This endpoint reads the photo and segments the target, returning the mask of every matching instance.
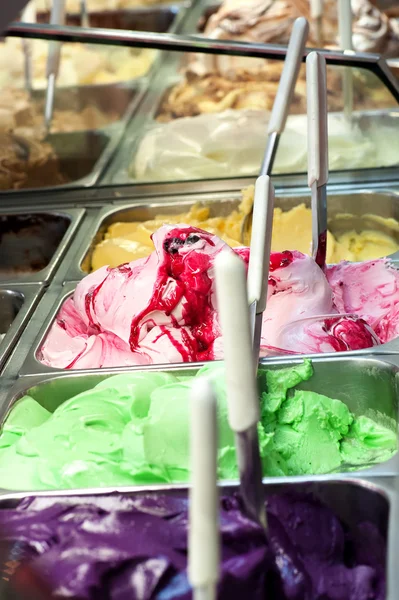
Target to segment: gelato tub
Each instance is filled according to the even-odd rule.
[[[0,282],[10,281],[41,282],[50,279],[66,251],[79,224],[84,214],[84,209],[69,209],[65,211],[34,212],[12,213],[0,213]]]
[[[8,576],[2,578],[0,592],[4,600],[27,600],[37,593],[50,592],[58,585],[71,594],[78,590],[89,600],[97,600],[106,588],[108,598],[124,600],[135,597],[139,585],[149,599],[154,585],[160,595],[176,598],[192,597],[187,577],[187,532],[188,490],[103,492],[93,489],[68,495],[57,493],[31,496],[24,499],[17,495],[6,495],[0,501],[0,569]],[[222,552],[218,597],[224,600],[243,595],[249,599],[262,598],[264,589],[279,590],[278,600],[304,596],[292,596],[293,592],[323,590],[325,599],[338,598],[336,591],[345,589],[339,598],[349,600],[361,597],[356,592],[365,592],[369,600],[385,600],[387,574],[392,588],[396,579],[395,573],[388,573],[390,553],[394,548],[388,544],[388,536],[393,536],[393,517],[390,512],[393,496],[386,481],[341,480],[333,482],[316,482],[269,484],[263,487],[269,515],[270,539],[266,541],[259,528],[242,514],[238,487],[222,486],[219,511]],[[144,567],[147,577],[142,581],[135,574]],[[43,564],[57,564],[59,568],[43,570]],[[39,521],[41,534],[40,545],[36,543]],[[277,555],[279,559],[274,569],[272,557]],[[103,558],[112,555],[112,561]]]
[[[84,186],[91,186],[95,184],[113,153],[117,140],[111,133],[99,130],[97,131],[82,131],[66,133],[51,133],[44,142],[36,140],[32,141],[9,135],[1,147],[7,167],[1,174],[0,183],[0,191],[8,193],[13,190],[62,187],[75,185]]]
[[[54,104],[54,111],[51,132],[56,133],[101,129],[122,120],[127,120],[130,116],[140,98],[140,89],[136,86],[132,87],[121,84],[105,84],[97,86],[83,86],[58,89],[55,95]],[[45,92],[41,90],[35,90],[29,107],[32,112],[31,119],[27,122],[22,123],[22,127],[43,126],[44,114]],[[23,95],[26,100],[26,92],[14,90],[15,94]],[[11,106],[13,90],[10,91],[11,101],[9,106]],[[20,120],[16,114],[16,121]],[[25,107],[25,116],[27,111]]]
[[[8,357],[20,336],[41,296],[43,290],[41,286],[37,284],[11,284],[13,285],[0,284],[0,370],[2,369]]]
[[[63,43],[61,50],[60,68],[57,80],[57,88],[84,85],[93,85],[125,82],[138,79],[148,74],[158,54],[155,50],[148,48],[141,49],[122,46],[113,46],[105,47],[97,44]],[[12,86],[19,88],[24,88],[24,56],[21,39],[8,37],[0,45],[0,88]],[[35,89],[46,89],[47,84],[46,71],[46,65],[48,53],[48,42],[38,39],[32,42],[32,84]]]
[[[0,177],[0,190],[5,190],[62,186],[78,182],[82,185],[90,185],[97,180],[118,144],[124,130],[125,122],[129,120],[143,92],[140,86],[108,85],[60,88],[55,95],[55,107],[50,135],[44,136],[44,91],[35,89],[31,98],[22,90],[11,88],[4,89],[0,106],[2,133],[1,158],[3,167]]]
[[[221,237],[231,246],[240,246],[240,224],[252,201],[252,188],[247,188],[240,194],[232,193],[214,196],[196,196],[183,200],[179,197],[145,204],[138,203],[103,209],[93,224],[91,241],[86,241],[78,253],[76,263],[72,265],[66,279],[70,281],[77,281],[92,270],[108,264],[112,267],[148,255],[154,248],[150,235],[164,223],[188,223],[209,231]],[[328,259],[330,263],[342,260],[362,260],[381,257],[396,252],[399,248],[399,206],[396,194],[390,193],[361,191],[349,194],[331,194],[328,199],[329,229],[331,234],[327,240]],[[310,251],[311,231],[310,197],[305,196],[281,197],[277,196],[272,250],[277,251],[295,249],[305,253]]]
[[[269,111],[255,107],[236,110],[228,109],[195,116],[178,118],[166,123],[147,122],[140,135],[128,134],[123,151],[114,165],[112,179],[113,183],[124,183],[130,180],[139,182],[176,181],[240,177],[258,174],[265,147],[265,137],[270,115]],[[329,133],[329,171],[342,171],[396,166],[399,161],[399,146],[397,142],[397,111],[392,109],[388,111],[364,112],[353,113],[352,131],[348,134],[348,126],[342,113],[329,113],[328,121]],[[290,115],[279,145],[273,169],[273,174],[305,173],[307,169],[307,128],[305,115]]]
[[[233,434],[228,425],[223,362],[164,370],[138,369],[69,374],[56,377],[49,375],[25,377],[16,384],[3,405],[0,462],[0,487],[17,490],[92,487],[90,486],[172,484],[186,482],[190,479],[188,435],[189,395],[193,378],[206,374],[214,384],[218,399],[218,428],[219,432],[218,475],[220,480],[234,480],[238,478]],[[397,366],[375,358],[343,358],[267,362],[260,365],[258,373],[261,414],[259,435],[264,477],[329,474],[367,469],[366,473],[392,474],[397,468],[398,419],[395,381]]]

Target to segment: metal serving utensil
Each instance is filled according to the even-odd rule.
[[[46,73],[47,79],[47,86],[45,104],[45,112],[44,114],[46,135],[50,132],[52,118],[53,114],[56,80],[58,75],[60,63],[61,43],[59,42],[51,41],[49,44],[49,51],[47,61]],[[51,25],[63,25],[65,20],[65,0],[54,0],[52,7],[50,21]]]
[[[262,479],[262,472],[257,425],[260,419],[260,410],[256,378],[252,357],[252,345],[246,285],[245,266],[242,260],[230,250],[220,252],[215,261],[216,289],[220,322],[222,328],[229,424],[235,435],[236,450],[240,481],[240,487],[246,513],[266,530],[267,526]]]
[[[307,105],[308,129],[308,185],[311,190],[312,224],[312,257],[323,270],[326,262],[327,238],[327,194],[326,190],[328,178],[328,141],[327,108],[326,65],[324,57],[315,51],[308,55],[306,63]]]
[[[278,90],[275,98],[268,128],[268,135],[266,147],[260,171],[259,178],[266,175],[270,175],[273,167],[275,157],[278,147],[280,137],[284,130],[288,115],[288,111],[292,100],[304,50],[309,31],[309,26],[307,21],[303,16],[295,20],[292,30]],[[250,212],[244,216],[240,231],[240,238],[242,243],[245,243],[248,231],[252,220],[253,212],[253,205]]]

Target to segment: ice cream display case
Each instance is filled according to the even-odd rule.
[[[27,283],[35,283],[48,282],[56,270],[75,234],[84,215],[84,209],[70,209],[38,212],[29,211],[0,212],[0,252],[1,256],[0,265],[0,283],[10,282]]]
[[[57,90],[57,111],[70,109],[76,116],[85,93],[111,114],[109,97],[125,116],[114,149],[97,178],[88,167],[87,194],[81,179],[62,190],[37,190],[3,195],[0,248],[4,248],[3,314],[6,351],[0,345],[0,596],[27,599],[25,584],[33,568],[35,577],[49,556],[36,557],[34,530],[38,518],[51,538],[60,521],[59,508],[76,524],[74,511],[83,510],[88,529],[100,513],[116,525],[101,549],[120,552],[122,528],[116,526],[122,518],[130,537],[126,568],[110,575],[104,562],[101,571],[109,593],[135,592],[130,562],[136,560],[129,510],[148,531],[148,502],[153,524],[163,535],[164,517],[173,521],[180,541],[186,537],[189,439],[189,392],[192,382],[205,373],[213,381],[218,397],[219,460],[224,526],[229,528],[232,509],[240,524],[235,530],[239,543],[257,540],[258,529],[242,516],[236,495],[238,476],[233,435],[228,425],[222,361],[184,359],[186,338],[177,340],[183,360],[160,350],[154,364],[126,362],[126,344],[150,334],[154,327],[166,328],[173,317],[179,330],[183,313],[209,315],[208,304],[196,300],[187,313],[175,306],[172,292],[161,309],[150,300],[154,323],[132,327],[131,310],[147,315],[147,293],[162,270],[149,255],[155,247],[169,276],[164,289],[183,281],[193,300],[196,291],[211,299],[212,251],[202,252],[205,240],[218,251],[228,243],[245,260],[249,259],[240,239],[241,223],[253,200],[253,186],[265,139],[266,121],[253,116],[253,131],[262,130],[245,182],[234,173],[219,179],[172,178],[167,185],[156,178],[142,183],[119,179],[123,167],[135,163],[144,134],[169,123],[156,121],[162,112],[170,118],[170,92],[182,83],[181,67],[189,55],[238,57],[281,62],[286,48],[210,42],[176,36],[44,26],[14,25],[9,32],[20,36],[51,32],[62,41],[146,45],[162,54],[151,75],[137,84],[135,97],[117,96],[109,85],[77,87],[77,97],[66,88]],[[293,565],[302,564],[303,579],[280,597],[302,599],[305,588],[329,595],[338,580],[359,599],[394,600],[397,587],[398,507],[398,398],[399,343],[398,339],[348,351],[262,357],[258,375],[261,409],[259,434],[265,490],[275,553],[280,547]],[[324,53],[330,68],[364,69],[374,93],[370,104],[355,111],[352,124],[357,133],[343,150],[332,140],[332,184],[328,191],[328,273],[341,258],[357,264],[371,258],[363,283],[374,286],[395,309],[399,238],[399,188],[395,140],[399,91],[397,83],[378,56],[346,56],[334,51]],[[277,270],[312,261],[305,253],[309,251],[311,221],[310,198],[304,186],[304,176],[282,170],[277,178],[271,275],[277,280]],[[167,598],[177,581],[182,598],[189,598],[184,561],[173,562],[174,554],[162,583]],[[245,573],[234,582],[257,590],[256,570],[259,563],[249,561],[243,544]],[[95,137],[113,129],[115,122],[92,128],[78,160],[81,165],[96,145]],[[72,562],[70,571],[58,569],[51,581],[60,586],[77,580]],[[186,273],[181,256],[194,247],[207,265],[190,263]],[[97,572],[99,540],[92,538],[89,573]],[[338,311],[367,336],[371,332],[348,311]],[[210,332],[197,326],[195,335],[203,352]],[[285,159],[291,133],[298,130],[294,113],[280,160]],[[87,550],[87,539],[78,524],[74,529],[82,551]],[[330,123],[332,135],[345,139],[335,114]],[[50,559],[67,565],[61,549],[54,545]],[[115,351],[123,362],[96,364]],[[337,161],[354,155],[358,151],[346,173]],[[127,280],[134,280],[138,292],[130,298]],[[229,586],[229,577],[223,562],[221,586]],[[305,522],[310,528],[299,541],[295,536]],[[383,137],[379,153],[366,150],[378,146],[374,133]],[[331,94],[338,113],[343,107],[338,94]],[[63,522],[64,540],[71,541],[66,518]],[[326,284],[314,279],[314,296]],[[19,213],[24,215],[28,226],[21,233]],[[88,579],[81,578],[79,593],[85,592]],[[25,527],[26,538],[22,544],[18,527]],[[303,92],[296,105],[305,112]],[[211,149],[209,157],[217,161],[219,150]],[[79,339],[65,340],[73,328]],[[397,326],[396,312],[391,312],[392,328]],[[335,294],[341,285],[331,275]],[[304,165],[299,143],[297,164]],[[319,544],[302,547],[304,538]],[[233,122],[240,109],[230,108]],[[68,118],[56,134],[64,134]],[[107,345],[110,330],[114,346]],[[76,564],[85,562],[79,552]],[[389,271],[385,257],[393,260]],[[65,136],[58,148],[66,148]],[[38,103],[44,95],[37,89]],[[314,566],[313,554],[321,560]],[[368,307],[366,293],[361,302]]]

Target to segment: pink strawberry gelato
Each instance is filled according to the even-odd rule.
[[[78,285],[73,295],[62,306],[40,350],[39,359],[45,364],[56,368],[76,369],[186,362],[198,362],[223,358],[223,348],[217,311],[213,263],[219,251],[235,251],[247,264],[249,257],[249,248],[231,249],[218,237],[188,225],[164,225],[153,236],[154,250],[150,256],[115,268],[103,267],[84,278]],[[342,263],[327,268],[325,274],[310,257],[296,251],[271,254],[267,308],[263,317],[261,354],[331,352],[367,348],[392,339],[399,333],[399,273],[384,259],[359,263]]]

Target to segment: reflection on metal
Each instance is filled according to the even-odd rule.
[[[0,372],[29,320],[32,313],[44,290],[42,286],[38,284],[0,284],[0,334],[4,336],[0,343]]]

